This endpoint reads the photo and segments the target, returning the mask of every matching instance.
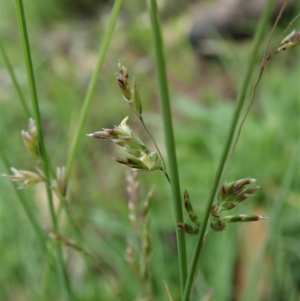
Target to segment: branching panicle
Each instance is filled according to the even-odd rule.
[[[246,178],[242,179],[228,183],[223,184],[219,190],[218,195],[218,201],[217,205],[213,205],[211,209],[210,220],[210,229],[216,231],[221,231],[226,229],[226,223],[239,222],[244,222],[257,221],[266,218],[262,216],[250,214],[243,214],[231,215],[223,217],[221,216],[221,212],[231,210],[249,197],[253,195],[260,187],[258,186],[247,188],[245,187],[255,182],[257,180],[250,178]]]
[[[102,139],[111,140],[115,143],[123,148],[128,153],[133,157],[121,158],[114,159],[119,163],[120,163],[134,169],[139,169],[148,171],[157,170],[163,170],[163,165],[158,154],[156,152],[149,150],[145,144],[138,138],[127,124],[128,118],[129,117],[125,117],[120,124],[113,129],[104,129],[101,131],[86,135],[90,137]]]

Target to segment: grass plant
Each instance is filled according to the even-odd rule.
[[[240,70],[230,70],[230,66],[245,65],[243,80],[234,87],[238,91],[236,103],[229,102],[220,94],[204,91],[199,102],[193,90],[177,93],[171,78],[182,88],[195,78],[194,61],[183,42],[176,49],[166,37],[167,20],[163,20],[155,0],[149,0],[148,5],[134,6],[134,2],[117,0],[99,22],[86,23],[93,40],[101,40],[98,55],[79,52],[85,39],[66,42],[57,57],[45,54],[38,31],[41,20],[25,17],[32,14],[20,0],[15,0],[15,9],[23,51],[16,51],[16,41],[4,31],[0,44],[1,57],[12,84],[4,87],[5,93],[1,126],[1,170],[7,178],[21,183],[18,188],[31,188],[26,191],[10,187],[1,179],[0,219],[4,230],[0,232],[0,242],[3,246],[3,270],[0,274],[1,299],[6,300],[218,300],[250,300],[255,293],[255,300],[263,300],[263,295],[296,301],[300,276],[292,267],[300,262],[295,253],[299,224],[294,208],[299,207],[299,110],[299,89],[296,78],[299,72],[289,57],[296,56],[300,39],[299,31],[285,32],[271,51],[266,41],[267,26],[275,0],[268,0],[257,28],[251,50],[236,56],[243,64],[228,59],[225,64],[231,79],[240,77]],[[246,233],[252,229],[248,222],[266,218],[259,224],[262,241],[254,240],[259,247],[248,273],[249,261]],[[262,44],[267,44],[259,75],[251,94],[251,88]],[[112,152],[124,169],[139,169],[124,176],[120,166],[108,159]],[[20,142],[15,134],[29,122],[28,129],[20,134],[26,147],[20,151]],[[274,260],[274,276],[262,281],[259,273],[272,274],[268,260]],[[270,36],[278,34],[275,29],[287,2],[286,0]],[[59,32],[67,41],[71,34],[63,34],[64,23],[62,19]],[[262,85],[257,86],[266,67],[268,74]],[[185,223],[184,206],[193,226]],[[105,140],[99,144],[85,136],[85,130],[89,137]],[[255,284],[256,278],[266,287],[265,291]],[[296,26],[300,15],[296,15],[290,23]],[[178,51],[188,58],[186,62],[181,62]],[[146,14],[150,25],[142,26]],[[78,29],[85,26],[74,22],[73,26]],[[287,75],[282,81],[282,69],[286,69]],[[14,248],[12,237],[16,240],[19,248]],[[11,25],[12,20],[4,19],[3,23]],[[113,79],[113,73],[118,64],[119,70]],[[261,187],[253,186],[256,177]],[[26,62],[19,71],[18,62]],[[288,276],[283,282],[282,269]],[[114,102],[122,96],[125,102]],[[255,195],[252,202],[244,200]],[[7,4],[7,12],[13,9]],[[287,49],[287,55],[279,56]],[[6,98],[13,103],[9,107]],[[11,289],[4,283],[12,283]],[[116,146],[123,148],[123,154]]]

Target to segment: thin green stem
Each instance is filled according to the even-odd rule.
[[[155,0],[150,0],[150,15],[153,37],[153,41],[154,45],[156,66],[158,75],[158,82],[160,94],[164,127],[167,155],[168,153],[168,163],[169,167],[174,209],[176,221],[182,221],[183,219],[182,205],[178,172],[175,146],[170,104],[166,73],[164,53],[163,48],[163,44],[158,16],[157,4]],[[185,238],[184,233],[176,227],[177,244],[178,250],[181,293],[183,293],[184,286],[186,282],[187,274],[187,264]]]
[[[151,133],[148,129],[142,117],[139,117],[140,120],[144,128],[150,137],[153,142],[161,160],[163,166],[162,169],[161,169],[165,176],[168,182],[171,184],[171,181],[167,171],[166,165],[163,157],[160,151],[154,138]]]
[[[92,270],[95,265],[95,263],[99,261],[99,258],[95,251],[92,248],[87,238],[82,231],[75,221],[69,210],[66,198],[59,196],[60,201],[56,214],[57,218],[59,221],[60,215],[64,210],[68,219],[69,223],[76,238],[76,245],[71,246],[82,254],[84,260],[88,268],[88,272],[89,280],[93,284],[94,292],[95,296],[98,296],[98,285],[95,276],[92,271]],[[85,248],[79,246],[84,241],[87,246],[89,251],[86,251]],[[77,245],[81,248],[76,248]],[[62,244],[59,241],[58,243]]]
[[[21,104],[26,115],[28,119],[31,117],[31,114],[26,102],[24,95],[19,85],[17,80],[13,69],[9,59],[6,53],[5,49],[2,44],[1,39],[0,42],[0,50],[5,64],[9,74],[12,80],[14,86],[16,90],[20,100]]]
[[[288,25],[284,30],[277,41],[276,42],[274,48],[275,49],[279,46],[282,40],[290,29],[291,29],[294,24],[300,17],[300,13],[295,16],[297,17],[295,17],[290,21]],[[288,0],[287,1],[288,3]]]
[[[249,62],[244,80],[239,93],[235,110],[232,120],[227,138],[217,170],[213,184],[207,204],[201,229],[197,239],[197,243],[192,260],[191,270],[190,270],[184,292],[183,301],[187,301],[189,300],[195,277],[203,244],[203,240],[209,219],[212,205],[226,164],[226,161],[230,153],[230,149],[235,136],[235,132],[237,128],[239,119],[244,103],[245,97],[250,80],[253,73],[260,45],[262,42],[264,34],[274,2],[274,0],[269,0],[266,5],[257,30],[254,41],[253,48],[250,55]]]
[[[101,46],[99,51],[98,60],[89,84],[81,112],[77,129],[75,133],[74,138],[72,142],[66,166],[66,177],[68,181],[71,173],[71,168],[72,168],[76,153],[78,149],[81,136],[83,132],[83,128],[91,101],[96,87],[98,82],[99,74],[102,68],[105,56],[113,34],[114,29],[121,6],[123,0],[116,0],[113,7],[105,34],[101,43]]]
[[[40,151],[40,155],[42,160],[43,168],[44,173],[47,180],[46,189],[48,204],[50,211],[51,218],[54,230],[57,231],[57,220],[55,214],[51,190],[50,187],[50,171],[49,164],[46,152],[44,143],[41,119],[38,100],[36,88],[33,68],[30,49],[29,41],[27,31],[25,14],[23,5],[22,0],[15,0],[17,15],[19,24],[19,28],[23,46],[24,55],[26,66],[28,78],[28,82],[31,95],[33,111],[37,129],[39,147]],[[56,244],[57,259],[55,263],[56,263],[59,279],[59,283],[61,290],[64,299],[69,300],[69,290],[68,281],[65,273],[64,268],[61,250],[60,246]]]
[[[66,215],[67,217],[70,225],[78,243],[82,243],[84,239],[85,243],[88,247],[90,251],[85,253],[88,254],[94,261],[98,260],[96,252],[92,249],[91,245],[86,237],[78,225],[75,221],[68,207],[67,201],[64,197],[60,197],[60,201],[59,206],[57,211],[57,215],[58,217],[61,213],[63,208]]]
[[[24,53],[24,55],[28,77],[28,82],[31,95],[33,111],[37,129],[40,152],[41,157],[43,164],[44,173],[46,178],[49,179],[49,166],[45,148],[44,143],[39,105],[37,95],[34,75],[32,62],[31,57],[29,41],[28,37],[24,10],[22,0],[16,0],[16,6],[19,24]],[[46,187],[51,217],[54,228],[56,228],[56,224],[57,224],[52,200],[51,191],[48,184]]]
[[[90,104],[96,87],[99,79],[99,75],[102,68],[105,56],[113,34],[114,29],[121,6],[123,0],[115,0],[114,4],[103,40],[101,42],[101,46],[99,51],[98,60],[89,84],[82,108],[81,113],[76,131],[72,142],[68,159],[66,166],[66,178],[69,179],[72,167],[82,134],[84,125]]]
[[[281,7],[281,8],[273,26],[269,38],[266,48],[265,52],[264,59],[266,59],[269,52],[270,45],[276,28],[280,19],[281,19],[283,13],[289,1],[290,0],[285,0]],[[277,48],[280,43],[280,42],[275,44],[275,48]]]
[[[44,268],[44,270],[41,283],[42,283],[41,287],[42,287],[40,300],[42,301],[47,300],[48,296],[49,284],[51,283],[50,278],[52,267],[54,265],[53,254],[52,247],[53,249],[53,244],[49,242],[47,251],[48,253],[46,264]]]
[[[229,165],[230,161],[232,158],[239,140],[240,135],[244,124],[250,111],[252,105],[256,94],[256,91],[261,79],[266,65],[268,60],[270,60],[274,53],[274,51],[273,50],[270,54],[269,51],[270,44],[276,28],[281,17],[288,3],[288,0],[285,0],[285,1],[282,6],[273,26],[266,48],[263,60],[261,64],[259,75],[256,82],[253,87],[252,94],[244,115],[238,127],[236,136],[233,145],[229,159],[228,161],[227,159],[227,166]],[[278,47],[278,44],[277,46],[274,47]]]

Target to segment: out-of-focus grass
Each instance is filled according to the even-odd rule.
[[[233,110],[233,103],[229,96],[238,88],[248,53],[247,44],[226,46],[232,49],[232,56],[223,61],[225,73],[215,64],[198,64],[187,42],[188,18],[183,14],[169,19],[163,26],[166,48],[166,57],[170,84],[181,186],[189,191],[195,209],[201,217]],[[25,7],[28,15],[28,25],[47,149],[54,167],[64,165],[81,106],[107,19],[105,11],[100,10],[98,19],[88,20],[68,18],[64,19],[55,6],[47,12],[28,1]],[[97,283],[98,300],[133,300],[140,289],[124,259],[127,238],[132,235],[127,210],[124,167],[116,164],[110,157],[123,155],[118,148],[105,141],[96,141],[83,136],[71,179],[69,205],[74,218],[101,259],[98,266],[94,266],[91,272]],[[299,140],[300,133],[299,114],[299,50],[295,49],[272,58],[268,65],[252,109],[243,129],[241,138],[225,179],[229,181],[243,177],[254,177],[262,187],[256,197],[234,210],[238,212],[263,212],[266,216],[279,191],[286,168]],[[145,7],[133,8],[125,4],[102,71],[86,125],[86,133],[119,124],[125,116],[130,115],[130,122],[137,133],[147,140],[147,136],[120,95],[114,75],[120,60],[139,81],[146,120],[164,153],[161,121],[152,51],[150,27]],[[40,300],[47,255],[43,254],[11,184],[1,177],[0,212],[0,243],[1,249],[0,300]],[[210,234],[202,255],[201,268],[195,290],[200,297],[213,287],[216,300],[228,300],[245,287],[246,271],[255,258],[250,254],[257,252],[264,238],[266,220],[257,224],[255,228],[247,225],[230,225],[225,232]],[[166,293],[162,282],[164,278],[175,297],[178,290],[176,245],[169,187],[162,174],[140,172],[143,193],[155,182],[156,188],[151,209],[151,233],[153,241],[152,270],[156,300],[166,300]],[[267,274],[275,272],[273,277],[265,277],[260,280],[273,300],[281,300],[280,295],[299,291],[299,273],[292,267],[300,264],[296,252],[299,229],[299,172],[292,184],[282,211],[282,222],[276,245],[264,264]],[[2,61],[0,61],[1,87],[1,145],[13,166],[22,169],[33,169],[33,164],[22,145],[20,130],[26,129],[28,121],[23,112]],[[29,99],[25,69],[13,4],[1,0],[2,13],[1,24],[2,40],[25,96]],[[97,300],[82,257],[65,247],[65,256],[74,294],[78,300]],[[50,225],[43,189],[38,187],[23,192],[36,213],[36,217],[41,227]],[[52,274],[48,280],[48,289],[45,300],[58,299],[56,282]],[[70,239],[75,239],[67,222],[63,217],[59,230]],[[187,237],[188,253],[192,253],[194,237]],[[45,23],[38,13],[49,15]],[[8,173],[0,162],[1,172]],[[283,273],[288,276],[282,284]],[[229,82],[224,86],[224,76]]]

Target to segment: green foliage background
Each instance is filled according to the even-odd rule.
[[[229,225],[225,232],[211,234],[208,238],[200,262],[200,269],[195,288],[196,300],[200,300],[213,288],[216,301],[242,300],[243,292],[247,291],[248,275],[267,236],[268,223],[272,219],[271,210],[278,199],[291,158],[299,146],[300,124],[300,81],[299,48],[277,55],[268,63],[253,106],[243,129],[239,143],[226,175],[226,181],[247,177],[256,178],[261,188],[254,198],[233,210],[240,213],[251,212],[269,216],[269,220],[259,222],[255,226],[248,224]],[[198,62],[187,41],[187,32],[190,26],[189,7],[165,17],[162,24],[173,113],[181,188],[188,190],[195,210],[201,219],[233,111],[234,99],[243,76],[251,41],[240,44],[229,42],[225,44],[227,50],[220,62]],[[101,259],[98,265],[87,266],[81,255],[69,248],[64,247],[64,254],[73,293],[74,300],[136,300],[142,286],[133,276],[124,258],[127,240],[133,235],[129,220],[126,198],[125,168],[115,163],[110,157],[122,156],[121,151],[109,142],[92,140],[83,135],[71,178],[69,204],[72,215]],[[46,145],[53,167],[65,164],[85,93],[97,56],[97,51],[107,24],[110,3],[95,4],[93,17],[79,16],[65,5],[56,1],[45,4],[31,0],[25,2],[25,7]],[[144,118],[165,155],[163,134],[151,41],[151,30],[146,6],[127,0],[123,8],[103,67],[85,126],[85,132],[89,133],[119,124],[125,116],[130,115],[129,123],[139,135],[151,145],[149,139],[122,98],[114,77],[118,60],[128,67],[129,71],[139,82],[143,104]],[[55,273],[45,278],[47,256],[40,247],[13,185],[1,177],[0,212],[0,265],[0,300],[42,300],[41,291],[45,300],[60,300]],[[275,242],[256,273],[258,281],[258,300],[297,300],[300,290],[299,255],[300,205],[299,160],[297,160],[298,171],[289,184],[280,215],[280,224],[271,235]],[[155,183],[156,187],[151,206],[152,261],[151,265],[155,300],[168,300],[163,280],[165,280],[175,300],[179,290],[174,221],[170,190],[162,174],[140,172],[141,196]],[[34,163],[26,152],[19,132],[27,127],[28,119],[23,110],[5,67],[4,62],[0,60],[1,147],[8,157],[11,167],[32,170]],[[30,103],[26,72],[13,2],[1,0],[0,36],[26,99]],[[39,186],[22,192],[27,202],[33,209],[41,227],[49,227],[50,221],[43,186]],[[59,231],[70,239],[75,239],[66,219],[62,218]],[[195,237],[187,236],[189,259],[195,243]],[[0,161],[0,173],[7,173],[4,164]]]

